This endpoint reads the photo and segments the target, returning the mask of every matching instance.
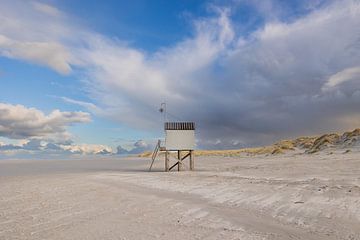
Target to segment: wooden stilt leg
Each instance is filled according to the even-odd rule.
[[[169,155],[168,151],[165,151],[165,171],[168,172],[169,170],[169,158],[168,153]]]
[[[179,160],[178,167],[178,171],[181,171],[182,169],[181,153],[181,152],[182,151],[178,150],[178,162]]]
[[[193,150],[190,150],[190,169],[191,171],[194,170],[194,161]]]

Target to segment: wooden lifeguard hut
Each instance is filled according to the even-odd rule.
[[[178,171],[184,170],[183,161],[189,157],[189,169],[194,171],[194,154],[193,154],[195,146],[195,122],[164,122],[165,140],[165,146],[161,146],[161,142],[159,139],[152,156],[152,161],[150,166],[149,171],[151,171],[152,166],[156,157],[159,152],[164,152],[165,158],[165,171],[170,171],[177,166]],[[174,151],[177,154],[176,163],[170,166],[170,159]]]

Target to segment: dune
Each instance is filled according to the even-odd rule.
[[[322,150],[337,149],[343,149],[360,145],[360,128],[351,131],[342,133],[343,134],[335,133],[331,133],[318,136],[305,136],[290,140],[282,140],[271,145],[267,146],[250,148],[246,148],[230,150],[198,150],[195,152],[195,156],[231,156],[252,155],[280,154],[282,154],[291,151],[296,151],[300,153],[306,153],[310,154],[318,152]],[[146,152],[139,154],[138,157],[144,157],[146,158],[151,157],[152,153],[153,152],[147,151]]]

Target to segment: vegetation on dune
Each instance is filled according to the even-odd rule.
[[[356,128],[358,129],[340,134],[334,133],[326,134],[319,136],[311,136],[309,137],[305,136],[301,137],[291,140],[283,140],[269,146],[249,148],[238,149],[232,150],[199,150],[195,151],[195,156],[237,156],[245,154],[248,155],[252,155],[281,154],[298,149],[299,150],[304,150],[305,153],[312,154],[328,148],[332,148],[339,147],[339,148],[350,147],[356,145],[360,145],[360,128]],[[140,157],[151,157],[152,152],[148,151],[137,155]]]

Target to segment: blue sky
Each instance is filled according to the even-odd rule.
[[[131,45],[148,51],[156,51],[159,47],[170,46],[186,36],[191,35],[187,18],[190,14],[200,15],[208,14],[205,12],[206,3],[201,1],[148,1],[140,0],[132,1],[130,5],[128,1],[106,1],[100,4],[96,1],[92,0],[85,3],[84,5],[82,1],[59,1],[60,8],[72,15],[78,17],[85,25],[90,26],[93,30],[105,35],[129,41]]]
[[[157,139],[162,137],[162,117],[158,111],[161,102],[167,101],[169,112],[177,119],[195,121],[198,127],[197,139],[199,148],[234,148],[267,144],[280,139],[302,135],[351,129],[359,126],[360,74],[360,37],[356,27],[360,24],[360,2],[355,0],[343,1],[277,1],[273,0],[193,1],[107,1],[53,0],[35,1],[5,0],[0,3],[0,77],[1,84],[0,105],[0,150],[6,158],[14,158],[30,153],[34,156],[66,156],[74,154],[113,154],[124,148],[135,153],[150,148]]]

